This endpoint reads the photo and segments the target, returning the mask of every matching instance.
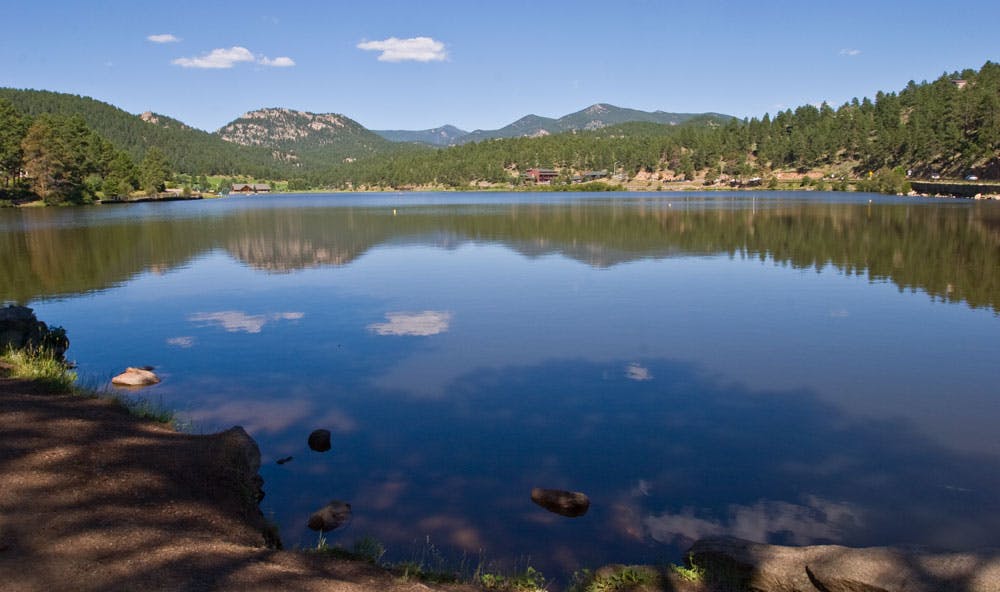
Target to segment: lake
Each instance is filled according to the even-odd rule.
[[[43,321],[66,328],[82,382],[99,387],[128,365],[153,365],[164,381],[142,395],[177,411],[192,432],[210,432],[242,424],[261,446],[266,495],[261,509],[278,524],[286,547],[315,546],[318,537],[304,527],[310,513],[333,498],[352,503],[354,519],[326,541],[347,546],[368,535],[386,545],[388,560],[533,566],[554,578],[601,564],[676,561],[697,537],[727,534],[773,543],[916,544],[947,550],[1000,545],[1000,203],[833,193],[714,193],[273,195],[187,202],[0,211],[0,300],[28,304]],[[529,499],[533,486],[583,491],[593,502],[586,516],[570,519],[544,511]],[[316,427],[332,430],[333,449],[323,454],[309,451],[305,437]]]

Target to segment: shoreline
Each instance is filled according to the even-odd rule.
[[[256,442],[239,426],[209,436],[185,434],[156,421],[137,417],[117,401],[106,397],[54,392],[40,383],[8,377],[7,367],[0,365],[0,479],[5,485],[0,491],[0,580],[11,591],[76,590],[292,590],[346,592],[402,592],[498,590],[512,592],[553,589],[532,572],[513,576],[478,574],[475,583],[459,583],[445,574],[413,572],[414,566],[381,566],[374,557],[336,547],[319,550],[280,550],[280,540],[259,511],[263,482],[259,475],[260,453]],[[723,537],[696,540],[685,566],[612,565],[577,573],[574,591],[621,590],[696,592],[855,589],[837,587],[846,582],[889,591],[930,590],[961,592],[1000,592],[1000,550],[932,554],[889,547],[855,549],[833,545],[782,547]]]
[[[377,187],[353,189],[316,189],[245,194],[210,194],[187,197],[149,197],[124,200],[98,200],[72,206],[105,205],[121,205],[141,203],[161,203],[184,201],[213,200],[234,197],[250,198],[271,195],[308,195],[331,194],[356,195],[386,193],[409,194],[438,193],[579,193],[590,194],[613,193],[646,193],[659,194],[709,192],[759,192],[874,193],[852,189],[842,191],[830,189],[818,189],[814,186],[801,186],[797,184],[784,182],[778,187],[715,184],[707,185],[700,181],[680,182],[671,182],[650,187],[648,182],[635,181],[622,184],[598,183],[602,188],[553,185],[521,186],[468,186],[462,187],[428,186],[398,188],[392,187]],[[912,190],[908,193],[885,194],[900,197],[915,197],[941,199],[1000,200],[1000,184],[980,184],[944,183],[913,181],[915,187],[919,186],[922,190]],[[50,207],[40,200],[24,202],[15,202],[2,207],[21,208]],[[949,192],[931,192],[927,189],[939,185],[943,188],[961,189]],[[58,207],[71,207],[68,203]],[[994,190],[987,193],[984,189]]]
[[[35,382],[7,377],[7,370],[0,365],[0,483],[0,580],[5,590],[30,592],[58,589],[81,591],[126,590],[323,590],[351,592],[438,590],[461,592],[479,589],[468,585],[428,585],[412,579],[405,580],[376,565],[320,553],[280,550],[267,532],[270,527],[260,511],[259,449],[240,426],[210,436],[185,434],[157,422],[137,417],[112,399],[55,392]]]

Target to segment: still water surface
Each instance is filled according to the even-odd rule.
[[[420,559],[431,545],[448,558],[530,563],[551,576],[605,563],[674,560],[697,537],[723,533],[775,543],[914,544],[956,549],[1000,544],[1000,209],[994,204],[841,194],[760,193],[643,195],[449,194],[272,196],[196,202],[0,212],[0,300],[27,303],[44,321],[66,327],[83,380],[99,384],[127,365],[153,365],[165,380],[144,394],[176,410],[199,432],[243,425],[261,445],[266,494],[262,509],[279,524],[286,546],[312,546],[317,540],[304,526],[309,513],[333,497],[352,502],[355,519],[328,539],[346,546],[369,534],[388,546],[388,560]],[[545,512],[528,499],[533,486],[585,491],[593,502],[588,515],[573,520]],[[333,449],[323,455],[307,450],[306,435],[316,427],[333,431]]]

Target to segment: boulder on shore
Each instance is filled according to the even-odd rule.
[[[579,517],[587,513],[590,505],[590,500],[584,493],[553,489],[533,488],[531,492],[531,498],[533,502],[551,512],[568,517]]]
[[[54,326],[50,328],[43,322],[38,320],[31,308],[17,305],[0,306],[0,352],[9,348],[16,350],[24,349],[45,350],[49,352],[57,359],[62,360],[65,352],[69,346],[69,341],[63,328]]]
[[[156,384],[160,382],[159,377],[150,370],[143,368],[128,367],[124,372],[116,376],[111,379],[112,384],[119,386],[141,387]]]
[[[308,521],[308,528],[325,533],[333,530],[345,524],[351,518],[351,504],[338,500],[331,500],[328,504],[311,515]]]
[[[330,450],[331,446],[331,431],[324,429],[317,429],[310,433],[308,440],[309,449],[319,452],[324,452]]]
[[[955,553],[933,553],[914,548],[881,547],[851,548],[835,545],[823,545],[796,547],[762,544],[731,537],[710,537],[695,542],[688,553],[688,562],[706,570],[707,574],[718,573],[747,589],[766,592],[1000,592],[1000,549]]]

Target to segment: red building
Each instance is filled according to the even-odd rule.
[[[531,168],[526,171],[525,175],[533,180],[537,183],[548,183],[558,177],[558,173],[554,169],[540,168]]]

